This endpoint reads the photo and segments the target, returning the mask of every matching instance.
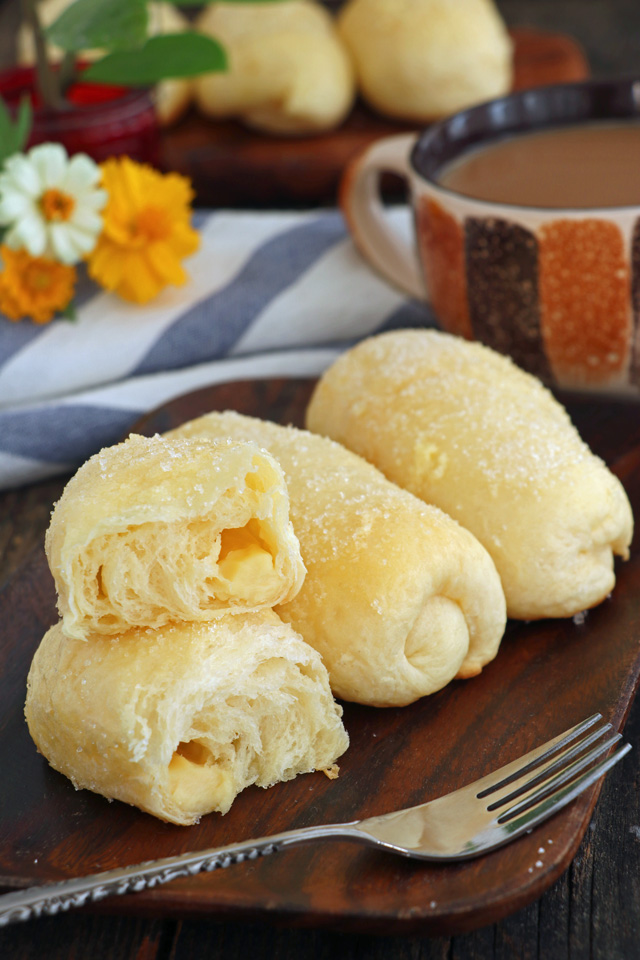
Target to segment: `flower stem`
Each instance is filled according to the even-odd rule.
[[[52,109],[59,109],[64,105],[56,74],[48,60],[44,32],[37,11],[37,5],[35,0],[21,0],[24,20],[32,28],[36,54],[36,71],[38,90],[44,105]]]
[[[76,80],[75,53],[66,51],[60,63],[58,77],[61,96],[65,96],[69,88]]]

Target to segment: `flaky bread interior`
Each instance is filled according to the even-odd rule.
[[[320,657],[270,610],[251,614],[227,615],[209,623],[173,624],[154,631],[141,628],[113,638],[94,636],[86,643],[66,635],[60,622],[46,632],[30,669],[25,713],[31,737],[51,765],[72,780],[75,785],[134,805],[166,821],[187,825],[212,811],[227,812],[237,794],[251,784],[267,787],[305,772],[329,768],[348,746],[339,706],[334,702]]]
[[[364,341],[340,357],[321,379],[307,410],[308,428],[339,441],[380,468],[389,479],[451,515],[476,536],[492,556],[502,580],[511,618],[569,617],[602,601],[615,586],[614,554],[627,558],[633,530],[632,510],[622,484],[581,439],[564,408],[536,378],[520,370],[507,358],[479,344],[429,329],[390,332]]]
[[[133,436],[123,443],[105,449],[87,461],[69,482],[53,512],[44,544],[59,596],[58,606],[67,634],[81,639],[87,633],[118,635],[132,626],[159,627],[173,620],[206,621],[227,611],[240,612],[285,602],[297,592],[305,575],[298,544],[288,517],[289,501],[282,470],[273,458],[254,444],[201,441],[179,441]]]
[[[374,468],[336,443],[303,431],[228,412],[208,414],[171,432],[168,437],[200,437],[254,440],[277,458],[285,473],[290,496],[291,516],[307,570],[306,580],[296,597],[277,608],[279,613],[324,657],[334,693],[341,698],[377,706],[401,706],[439,689],[455,677],[474,676],[496,655],[505,625],[505,602],[499,578],[490,557],[473,536],[439,510],[426,505],[388,481]]]

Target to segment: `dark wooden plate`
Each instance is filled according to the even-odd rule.
[[[498,657],[477,679],[452,683],[442,691],[407,708],[382,710],[346,704],[344,718],[352,739],[336,782],[316,773],[264,791],[253,787],[241,794],[225,818],[212,814],[190,829],[168,825],[123,804],[111,803],[86,791],[78,792],[38,756],[27,732],[22,713],[26,675],[32,654],[46,627],[55,620],[54,591],[42,551],[38,553],[0,596],[2,631],[0,646],[0,883],[14,888],[264,835],[290,828],[373,815],[433,798],[479,777],[598,710],[621,729],[637,686],[640,667],[640,552],[636,547],[629,562],[620,565],[615,594],[579,622],[552,620],[535,623],[510,623]],[[221,918],[251,918],[369,932],[453,934],[487,924],[539,897],[568,866],[584,833],[600,790],[597,786],[531,834],[477,860],[453,865],[421,864],[343,843],[314,844],[130,896],[106,900],[93,909],[155,915],[206,915]],[[159,433],[211,409],[232,409],[299,425],[312,387],[310,380],[247,381],[211,387],[171,402],[140,422],[138,432]],[[593,400],[573,400],[569,408],[585,439],[610,463],[627,488],[636,512],[640,509],[640,406]]]
[[[199,115],[193,110],[177,124],[163,133],[161,148],[161,161],[164,168],[182,173],[192,180],[199,206],[245,207],[300,206],[335,203],[340,176],[346,164],[376,139],[415,128],[416,124],[401,123],[382,117],[358,102],[343,124],[326,134],[296,138],[272,137],[255,132],[234,121],[213,121]],[[515,28],[510,31],[514,42],[514,89],[519,90],[542,85],[583,80],[590,74],[587,60],[579,44],[569,36],[530,28]],[[391,192],[398,188],[394,181],[389,182]]]

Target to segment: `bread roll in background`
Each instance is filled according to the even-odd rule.
[[[489,555],[471,534],[437,509],[424,504],[385,479],[380,472],[336,443],[303,431],[230,412],[213,412],[170,432],[167,437],[203,437],[253,441],[265,448],[281,463],[289,489],[291,517],[308,572],[298,596],[278,607],[278,611],[323,657],[334,693],[343,699],[376,706],[402,706],[439,689],[455,677],[471,677],[496,655],[505,625],[505,601],[499,578]]]
[[[229,68],[226,72],[203,75],[194,84],[196,104],[202,113],[214,119],[236,117],[248,126],[275,135],[303,135],[323,132],[340,124],[350,111],[355,97],[355,79],[351,60],[335,29],[332,15],[315,0],[284,0],[260,4],[215,3],[207,7],[195,23],[198,30],[219,40],[228,52]]]
[[[360,92],[373,108],[390,116],[417,122],[430,121],[508,92],[512,83],[512,45],[501,16],[492,0],[347,0],[338,17],[338,32],[353,57]]]
[[[479,344],[434,331],[412,330],[387,333],[368,339],[341,356],[322,377],[312,397],[306,417],[309,429],[337,440],[379,467],[388,478],[454,517],[481,541],[494,559],[504,588],[509,616],[517,618],[569,617],[604,600],[615,584],[614,554],[627,558],[633,527],[631,507],[621,483],[582,441],[564,409],[537,379],[519,369],[507,358]]]
[[[54,509],[44,544],[59,596],[58,605],[67,634],[81,639],[87,633],[118,635],[132,626],[158,627],[173,620],[207,621],[228,611],[241,612],[291,600],[303,582],[304,570],[297,540],[288,516],[289,502],[282,470],[273,458],[254,444],[132,437],[91,457],[68,483]]]
[[[212,811],[227,812],[237,794],[251,784],[266,787],[305,772],[330,768],[349,745],[341,720],[341,708],[334,702],[320,657],[270,610],[252,614],[226,615],[211,623],[175,623],[157,630],[132,630],[116,638],[89,637],[88,643],[66,636],[60,622],[48,631],[37,650],[29,674],[25,713],[31,737],[52,766],[72,780],[76,788],[84,788],[134,805],[166,821],[187,825]]]

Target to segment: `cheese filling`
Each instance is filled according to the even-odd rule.
[[[258,521],[252,520],[243,528],[222,530],[221,545],[218,561],[218,573],[221,581],[216,590],[217,599],[227,599],[232,595],[240,599],[254,599],[258,602],[269,599],[278,588],[279,579],[274,567],[274,558],[262,536],[262,528]]]
[[[202,744],[197,741],[191,741],[186,743],[180,743],[173,755],[168,768],[169,780],[169,788],[176,803],[187,809],[202,808],[217,803],[218,798],[232,789],[229,774],[218,765],[210,751]]]

